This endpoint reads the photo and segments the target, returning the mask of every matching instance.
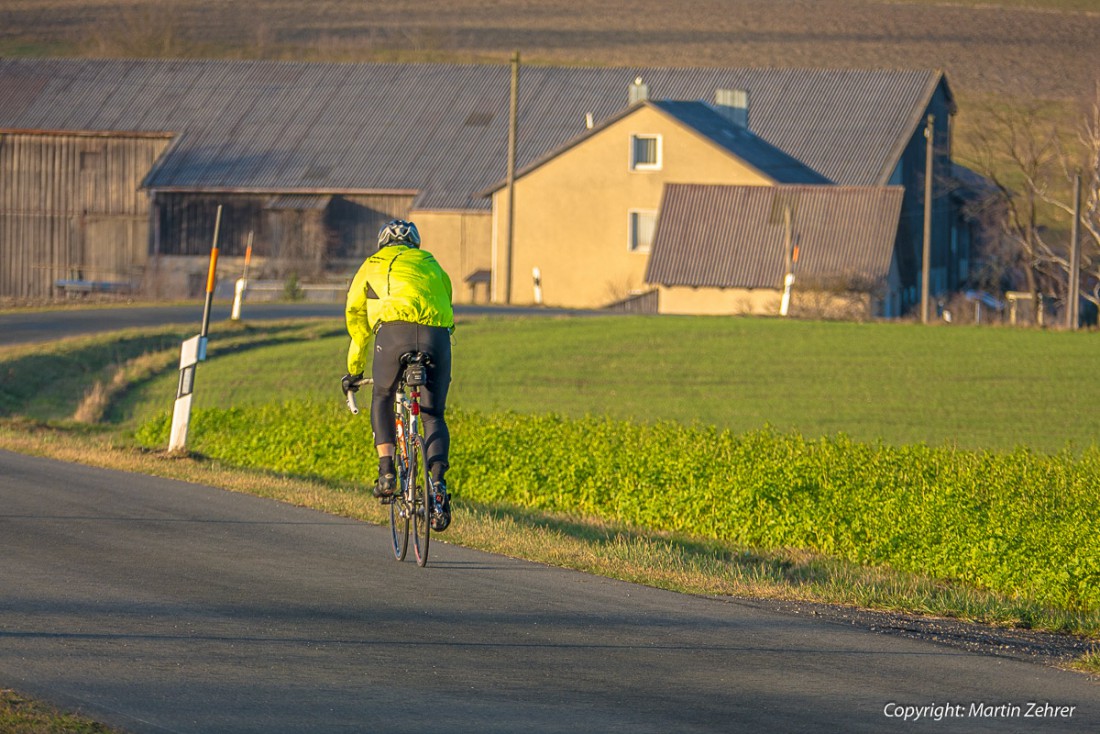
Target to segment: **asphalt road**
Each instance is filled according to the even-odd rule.
[[[193,324],[195,333],[200,333],[203,311],[203,303],[191,305],[116,307],[110,308],[94,307],[39,311],[12,311],[0,314],[0,346],[46,342],[66,337],[136,327],[149,327],[170,324]],[[241,315],[247,321],[281,319],[330,317],[342,321],[344,312],[342,303],[300,303],[264,303],[246,304]],[[455,305],[456,316],[499,315],[536,315],[540,316],[605,314],[609,312],[499,306]],[[231,304],[215,302],[211,311],[211,332],[216,332],[218,322],[228,321],[231,313]]]
[[[686,596],[435,543],[427,570],[391,560],[387,529],[194,484],[73,465],[0,451],[0,683],[135,732],[529,732],[869,732],[1096,731],[1100,726],[1100,687],[1083,676],[1029,663],[976,654],[728,600]],[[904,722],[900,706],[953,705],[940,721]],[[1027,717],[1029,701],[1073,708],[1071,716],[1039,719]]]
[[[57,310],[15,310],[0,314],[0,346],[45,342],[67,337],[134,327],[151,327],[169,324],[193,324],[195,333],[200,333],[203,313],[203,302],[192,305],[69,308]],[[247,320],[266,320],[288,318],[330,317],[343,318],[342,304],[330,303],[261,303],[247,305],[242,314]],[[228,321],[231,311],[231,304],[215,303],[211,310],[211,330],[215,330],[217,322]]]

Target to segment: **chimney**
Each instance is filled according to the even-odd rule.
[[[717,89],[715,95],[715,110],[737,127],[745,130],[749,130],[749,91],[741,89]]]
[[[649,99],[649,89],[648,85],[644,83],[641,77],[637,77],[629,87],[628,102],[631,106],[639,102],[644,101]]]

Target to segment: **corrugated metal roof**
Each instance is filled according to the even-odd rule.
[[[652,284],[703,287],[779,288],[785,276],[786,244],[785,208],[790,207],[793,243],[800,249],[795,272],[801,276],[824,277],[854,274],[880,279],[888,276],[904,191],[899,187],[799,186],[723,186],[674,184],[666,186],[645,280]]]
[[[309,211],[321,211],[327,207],[333,197],[325,195],[278,195],[270,198],[266,203],[264,208],[270,210]]]
[[[799,184],[825,184],[830,182],[827,178],[748,130],[740,129],[705,103],[664,100],[653,104],[702,134],[755,168],[780,183]]]
[[[510,71],[507,66],[420,64],[327,64],[257,61],[33,59],[0,59],[0,127],[65,130],[170,131],[181,135],[146,182],[149,187],[241,189],[283,191],[419,191],[418,206],[446,209],[488,208],[489,202],[475,195],[505,176]],[[641,75],[655,99],[711,100],[718,87],[750,90],[752,131],[760,140],[831,181],[852,185],[875,185],[901,142],[907,141],[941,76],[938,72],[769,69],[577,68],[525,67],[521,70],[518,164],[521,168],[584,132],[586,112],[600,123],[626,107],[628,84]]]

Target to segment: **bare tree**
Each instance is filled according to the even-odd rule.
[[[1082,296],[1100,308],[1100,82],[1097,82],[1095,98],[1081,125],[1077,138],[1080,153],[1065,152],[1060,156],[1063,176],[1071,182],[1080,174],[1082,182],[1081,227],[1082,244],[1081,253],[1081,275],[1087,287],[1082,289]],[[1075,212],[1075,202],[1060,200],[1055,197],[1045,197],[1044,201],[1073,218]]]
[[[972,135],[974,161],[967,162],[988,179],[993,188],[974,206],[976,218],[991,225],[994,236],[987,244],[987,277],[994,278],[998,271],[1011,270],[1020,274],[1036,305],[1042,303],[1042,292],[1059,297],[1067,296],[1070,267],[1067,237],[1074,208],[1072,197],[1066,193],[1078,171],[1082,175],[1084,194],[1082,229],[1086,242],[1082,248],[1081,274],[1087,285],[1082,294],[1095,304],[1100,305],[1100,83],[1095,101],[1079,128],[1076,138],[1067,143],[1055,125],[1044,121],[1043,104],[1036,103],[1011,111],[989,110],[986,117],[989,123]],[[1044,225],[1055,221],[1054,228]]]
[[[1042,224],[1050,199],[1055,198],[1049,188],[1059,172],[1062,149],[1056,128],[1044,123],[1041,104],[1033,103],[1024,107],[1008,110],[990,109],[986,117],[988,123],[973,134],[973,167],[991,182],[992,190],[979,204],[986,216],[996,222],[1002,256],[1006,258],[1006,264],[1021,274],[1036,303],[1040,303],[1041,291],[1054,285],[1056,274],[1068,270],[1068,262],[1046,235],[1047,230]]]

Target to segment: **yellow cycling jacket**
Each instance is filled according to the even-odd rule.
[[[404,321],[428,326],[453,327],[452,288],[449,277],[429,252],[401,245],[392,245],[383,248],[366,260],[359,269],[352,282],[347,297],[345,313],[347,329],[351,338],[347,359],[348,374],[358,374],[364,371],[373,334],[380,324],[393,321]]]

